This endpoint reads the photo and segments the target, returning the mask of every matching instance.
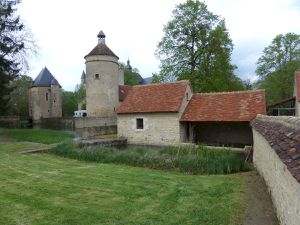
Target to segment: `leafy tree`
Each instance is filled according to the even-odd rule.
[[[200,92],[238,90],[243,89],[243,84],[241,80],[233,74],[236,67],[231,64],[231,54],[233,49],[233,45],[225,25],[225,21],[218,16],[208,11],[206,4],[196,0],[188,0],[185,3],[177,5],[173,13],[173,17],[164,28],[164,35],[162,39],[158,44],[156,54],[161,62],[161,69],[158,80],[169,81],[185,79],[191,80],[194,90]]]
[[[126,69],[125,65],[124,63],[120,63],[120,67],[124,70],[124,84],[127,85],[137,85],[141,82],[140,81],[142,78],[137,68],[134,68],[131,70]]]
[[[76,104],[77,102],[78,108],[85,109],[86,109],[86,90],[85,85],[81,84],[77,84],[79,85],[76,85],[74,95],[75,93]]]
[[[272,103],[272,102],[287,98],[292,96],[293,92],[294,76],[295,71],[300,68],[300,35],[292,33],[288,33],[284,35],[282,34],[277,35],[273,40],[270,45],[265,48],[262,55],[258,60],[256,73],[259,75],[259,79],[256,85],[259,88],[264,88],[266,91],[266,99],[268,104]]]
[[[26,59],[25,55],[28,50],[32,50],[32,45],[33,43],[28,35],[28,30],[26,30],[23,24],[20,20],[19,16],[16,15],[17,6],[20,2],[20,0],[0,0],[0,102],[1,100],[0,109],[0,114],[4,113],[8,106],[9,100],[9,94],[12,90],[12,87],[9,86],[10,81],[14,80],[18,75],[22,68],[22,66],[26,65]]]
[[[32,78],[28,76],[24,75],[20,76],[18,76],[15,80],[10,83],[9,87],[13,90],[10,94],[10,98],[8,106],[9,106],[7,111],[6,114],[9,115],[16,115],[26,117],[28,117],[29,113],[28,92],[28,91],[31,86],[32,82]]]
[[[74,92],[67,91],[63,91],[62,96],[62,112],[63,116],[73,116],[75,111],[77,110],[77,102],[76,96]]]
[[[263,55],[258,59],[256,72],[259,76],[263,77],[273,72],[282,71],[287,69],[286,65],[288,62],[289,66],[300,67],[300,35],[292,33],[288,33],[284,35],[282,34],[277,35],[273,40],[272,43],[263,50]]]

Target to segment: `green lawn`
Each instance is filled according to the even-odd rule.
[[[61,142],[67,139],[71,139],[75,136],[74,135],[60,131],[56,130],[38,129],[6,129],[0,128],[0,135],[6,135],[11,137],[19,141],[25,141],[42,143],[46,144],[57,143]]]
[[[133,224],[140,225],[159,224],[166,225],[170,224],[215,225],[226,225],[237,224],[241,211],[243,187],[242,181],[244,174],[206,176],[187,175],[174,172],[168,172],[110,164],[105,164],[73,160],[46,153],[22,155],[14,152],[37,147],[37,144],[25,142],[0,142],[0,224],[28,225],[47,224],[59,225],[68,224],[81,225],[104,224]]]

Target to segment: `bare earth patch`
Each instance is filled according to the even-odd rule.
[[[245,192],[246,200],[246,207],[243,218],[242,223],[244,225],[279,225],[279,224],[272,202],[271,197],[268,191],[264,180],[259,175],[256,171],[251,171],[253,172],[249,172],[245,178],[246,194]]]

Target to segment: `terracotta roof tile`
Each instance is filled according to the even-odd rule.
[[[132,88],[132,86],[126,85],[119,85],[119,101],[121,102],[125,101],[124,100],[127,96],[129,92]]]
[[[89,54],[84,57],[85,59],[87,56],[98,55],[104,55],[111,56],[115,57],[119,59],[118,56],[117,56],[106,46],[107,45],[103,43],[99,43]]]
[[[264,137],[277,154],[283,163],[285,164],[292,175],[300,183],[300,141],[299,143],[300,137],[300,128],[296,129],[288,126],[280,122],[273,121],[258,117],[250,122],[251,126]]]
[[[300,101],[300,71],[297,71],[295,75],[296,93],[296,99],[299,103]]]
[[[140,85],[132,86],[132,88],[125,99],[122,104],[117,110],[117,114],[134,113],[138,113],[161,112],[178,112],[184,97],[187,85],[189,85],[189,81],[177,81],[179,82],[158,84]]]
[[[194,94],[184,112],[181,118],[181,121],[249,121],[255,118],[257,114],[266,114],[265,96],[263,90],[258,90],[256,91],[246,91],[230,92]]]

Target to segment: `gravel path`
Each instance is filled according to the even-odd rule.
[[[243,218],[242,225],[279,225],[279,224],[272,202],[271,197],[268,191],[265,183],[263,179],[256,171],[251,171],[253,172],[249,172],[245,179],[246,191],[246,207]]]

